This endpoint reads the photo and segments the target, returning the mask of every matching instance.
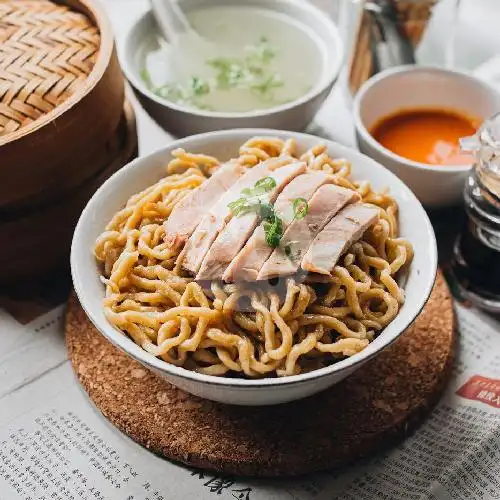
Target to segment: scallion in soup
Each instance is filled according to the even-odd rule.
[[[141,76],[150,89],[158,96],[174,103],[199,109],[224,112],[245,112],[274,107],[296,100],[310,91],[322,73],[323,57],[321,42],[304,26],[285,15],[262,8],[239,6],[215,6],[190,11],[186,13],[193,30],[181,36],[175,43],[169,44],[155,34],[146,41],[139,54],[139,63],[142,67]]]

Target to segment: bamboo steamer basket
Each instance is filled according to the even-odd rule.
[[[117,134],[123,111],[124,99],[124,81],[118,61],[110,22],[101,7],[91,0],[1,0],[0,5],[0,176],[0,214],[17,214],[19,209],[31,208],[48,202],[95,178],[96,174],[112,162],[117,153],[116,147],[110,146]]]
[[[24,287],[29,282],[33,283],[37,280],[56,270],[69,270],[69,257],[72,235],[77,221],[85,205],[99,186],[114,173],[137,156],[138,147],[135,117],[132,107],[127,101],[124,107],[117,134],[118,152],[114,159],[102,170],[72,191],[68,192],[48,205],[36,208],[30,212],[13,217],[0,215],[0,233],[2,237],[2,244],[0,248],[0,261],[4,263],[0,268],[0,283],[15,288],[20,284]]]

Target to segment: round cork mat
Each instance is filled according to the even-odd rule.
[[[225,405],[198,398],[177,389],[147,370],[112,345],[93,327],[74,296],[69,300],[66,324],[66,339],[70,358],[77,376],[93,402],[106,418],[135,441],[161,456],[192,466],[209,469],[220,473],[253,476],[273,476],[305,474],[341,466],[389,445],[408,434],[436,403],[444,388],[451,370],[455,339],[455,321],[451,297],[443,277],[439,273],[431,298],[414,324],[392,345],[345,380],[323,392],[303,400],[270,407],[243,407]]]

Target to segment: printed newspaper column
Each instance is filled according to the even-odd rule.
[[[284,481],[251,481],[187,469],[159,458],[132,442],[113,427],[94,409],[74,378],[68,362],[60,363],[59,356],[53,357],[54,365],[50,370],[40,365],[41,373],[23,381],[21,369],[17,372],[11,366],[10,374],[20,373],[20,379],[13,377],[0,400],[0,499],[17,500],[79,499],[144,500],[216,498],[250,500],[323,500],[422,499],[443,500],[500,498],[500,411],[498,404],[500,381],[500,325],[477,312],[458,305],[457,312],[460,329],[460,344],[453,379],[445,396],[425,423],[399,446],[346,469],[310,477]],[[41,327],[37,322],[18,332],[18,349],[12,352],[20,366],[33,364],[45,348],[42,344],[35,350],[26,349],[35,329]],[[44,317],[42,323],[48,325],[44,337],[50,345],[58,334],[60,310],[54,310],[54,318]]]

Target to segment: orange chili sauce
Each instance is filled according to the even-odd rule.
[[[469,153],[461,153],[458,140],[462,137],[474,135],[481,121],[451,110],[421,108],[419,109],[401,110],[394,114],[384,117],[375,124],[371,131],[371,135],[382,145],[394,153],[407,159],[431,165],[463,165],[472,164],[473,158]]]

